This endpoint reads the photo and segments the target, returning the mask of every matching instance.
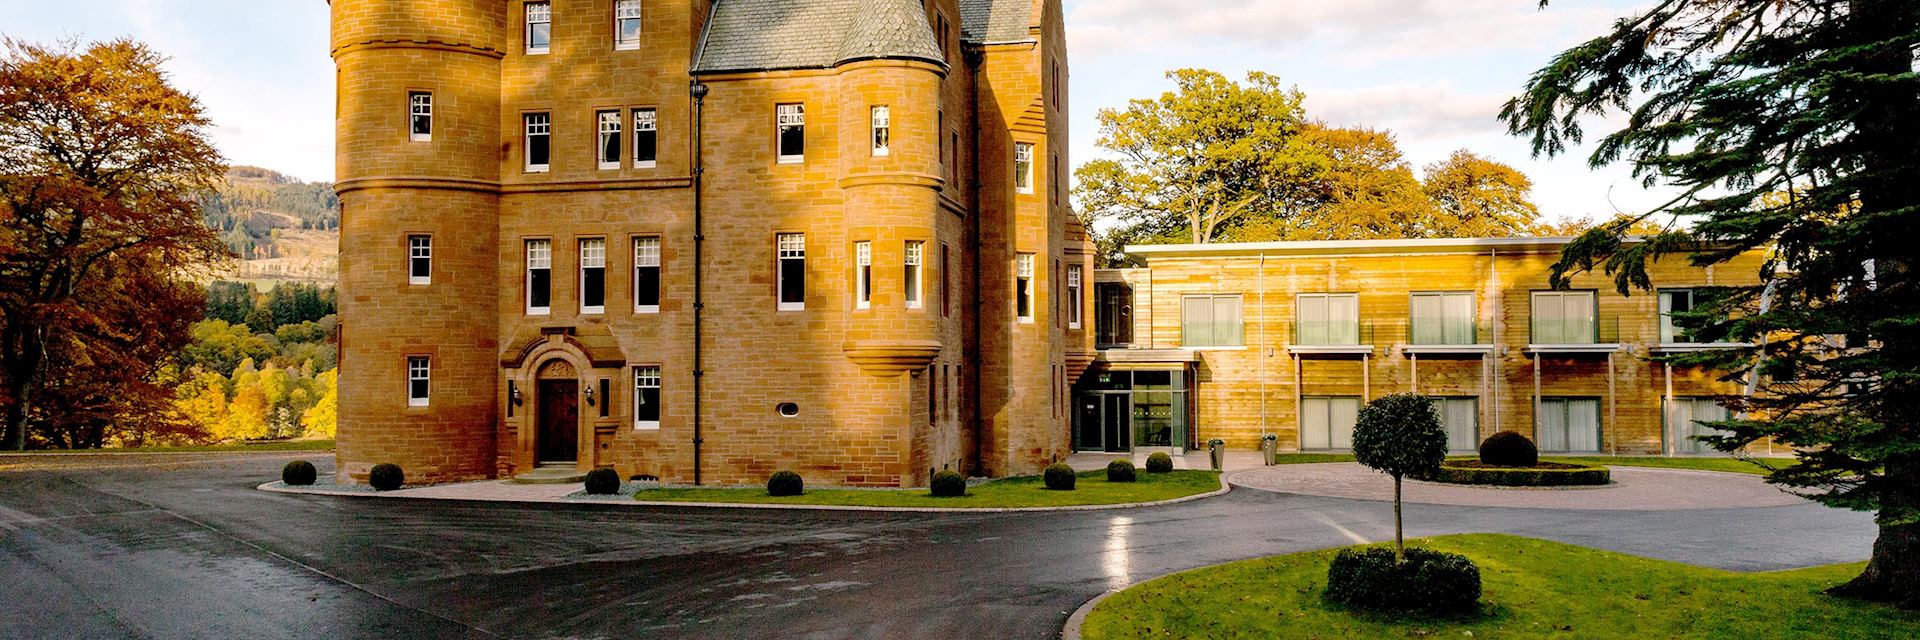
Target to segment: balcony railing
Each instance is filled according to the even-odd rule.
[[[1374,326],[1371,321],[1363,320],[1354,321],[1295,321],[1293,331],[1292,344],[1302,346],[1345,346],[1374,344]]]
[[[1491,328],[1482,326],[1477,321],[1451,322],[1437,320],[1433,322],[1408,320],[1401,331],[1405,345],[1420,346],[1447,346],[1492,344]]]
[[[1620,342],[1620,328],[1619,317],[1602,316],[1591,320],[1583,319],[1570,320],[1533,318],[1531,322],[1530,344],[1541,345],[1613,344]]]

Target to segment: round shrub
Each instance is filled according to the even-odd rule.
[[[958,472],[951,470],[942,470],[933,475],[930,482],[931,495],[935,497],[957,497],[964,496],[967,488],[965,477]]]
[[[1130,483],[1136,481],[1136,469],[1130,460],[1116,459],[1109,463],[1106,470],[1107,481],[1114,483]]]
[[[378,491],[389,491],[401,488],[404,483],[404,473],[398,465],[390,463],[381,463],[374,466],[371,470],[368,477],[369,484]]]
[[[1046,468],[1043,474],[1044,486],[1050,490],[1075,490],[1076,474],[1070,466],[1064,463],[1055,463]]]
[[[1330,567],[1324,599],[1332,603],[1358,610],[1402,612],[1414,611],[1435,614],[1457,614],[1474,611],[1482,591],[1480,574],[1473,562],[1464,556],[1417,548],[1405,549],[1405,563],[1396,562],[1393,549],[1381,547],[1343,549],[1335,557]]]
[[[288,463],[283,467],[282,480],[284,484],[292,486],[305,486],[314,484],[317,478],[317,471],[314,465],[305,460],[296,460]]]
[[[1164,452],[1157,452],[1150,455],[1146,462],[1146,470],[1150,473],[1167,473],[1173,471],[1173,462],[1171,456]]]
[[[770,477],[767,483],[767,490],[770,495],[776,497],[800,496],[804,490],[804,482],[801,476],[795,472],[783,470],[775,473]]]
[[[612,495],[618,493],[621,485],[620,477],[614,469],[602,467],[593,469],[586,474],[585,481],[585,491],[591,495]]]
[[[1481,443],[1479,449],[1479,457],[1481,462],[1487,465],[1503,467],[1532,467],[1538,465],[1538,450],[1533,441],[1518,432],[1510,431],[1501,431],[1490,436]]]

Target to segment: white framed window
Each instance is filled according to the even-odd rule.
[[[525,133],[524,137],[525,171],[531,173],[543,173],[550,170],[550,134],[551,122],[549,113],[530,113],[523,116]]]
[[[1182,347],[1190,348],[1219,347],[1238,347],[1244,345],[1244,329],[1242,313],[1243,297],[1239,294],[1207,294],[1182,296]]]
[[[640,47],[641,33],[642,4],[640,0],[616,0],[614,10],[615,50],[635,50]]]
[[[1067,305],[1068,325],[1070,329],[1078,329],[1082,327],[1083,315],[1083,302],[1082,298],[1083,286],[1082,281],[1083,273],[1081,265],[1068,265],[1066,275],[1066,289],[1068,298]]]
[[[551,310],[551,239],[533,239],[525,241],[526,255],[526,307],[528,315],[548,315]]]
[[[1360,399],[1356,397],[1303,397],[1300,402],[1300,449],[1305,450],[1346,450],[1352,448],[1353,432],[1360,407]]]
[[[407,357],[408,373],[408,407],[424,407],[429,406],[430,379],[430,358],[422,356]]]
[[[653,108],[640,108],[632,110],[633,125],[634,168],[655,168],[657,159],[657,111]]]
[[[661,239],[656,236],[634,238],[634,277],[633,284],[635,313],[658,313],[660,308]]]
[[[1677,325],[1674,321],[1674,315],[1693,312],[1697,306],[1701,304],[1699,293],[1690,289],[1666,289],[1659,292],[1659,310],[1660,316],[1659,339],[1662,344],[1695,343],[1703,342],[1701,338],[1685,328]],[[1725,339],[1716,339],[1712,342],[1725,342]]]
[[[804,162],[805,148],[805,116],[804,105],[795,103],[776,105],[777,143],[777,162],[785,164],[800,163]]]
[[[870,241],[859,241],[854,244],[855,259],[856,309],[866,309],[871,307],[872,281],[872,249]]]
[[[1561,292],[1557,291],[1543,291],[1532,293],[1532,342],[1536,344],[1591,344],[1597,342],[1596,301],[1594,291]]]
[[[778,311],[797,311],[805,309],[805,266],[806,244],[804,234],[794,233],[776,234],[777,258],[777,267]]]
[[[640,366],[633,369],[634,389],[634,426],[636,430],[658,430],[660,426],[660,368],[656,366]]]
[[[1029,143],[1015,143],[1014,172],[1015,186],[1018,193],[1023,194],[1034,194],[1033,157],[1034,145]]]
[[[433,94],[428,92],[409,92],[409,103],[410,140],[417,142],[427,142],[432,140],[433,120]]]
[[[1541,452],[1575,452],[1596,453],[1601,450],[1602,432],[1599,398],[1576,398],[1542,398],[1539,402],[1536,420],[1536,438]]]
[[[409,265],[409,285],[427,285],[431,283],[431,260],[432,256],[431,237],[426,235],[412,235],[408,237]]]
[[[1359,345],[1360,337],[1357,293],[1331,294],[1300,294],[1296,300],[1296,311],[1295,344],[1306,345]]]
[[[622,156],[621,146],[623,138],[622,131],[622,114],[618,111],[599,111],[596,115],[598,130],[598,169],[603,170],[613,170],[621,168]]]
[[[1476,325],[1475,295],[1470,292],[1417,292],[1410,295],[1410,324],[1409,343],[1417,345],[1466,345],[1475,343]]]
[[[925,241],[907,241],[905,245],[904,268],[904,297],[906,309],[923,309],[924,259]]]
[[[1034,323],[1033,294],[1034,254],[1028,253],[1021,253],[1016,255],[1015,276],[1015,299],[1016,314],[1018,321],[1022,323]]]
[[[550,52],[552,31],[551,2],[528,2],[525,6],[525,52],[530,55],[541,55]]]
[[[872,107],[871,112],[872,146],[872,155],[878,157],[888,156],[890,152],[890,107],[883,105]]]
[[[605,312],[605,239],[591,238],[579,240],[580,286],[581,313],[586,314],[598,314]]]

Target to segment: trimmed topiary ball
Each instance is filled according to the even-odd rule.
[[[1150,455],[1146,462],[1146,470],[1150,473],[1170,473],[1173,469],[1173,461],[1169,454],[1162,452],[1158,452]]]
[[[944,470],[936,473],[932,476],[930,483],[931,494],[935,497],[957,497],[964,496],[966,492],[966,479],[962,474],[951,470]]]
[[[1136,469],[1130,460],[1116,459],[1108,464],[1106,471],[1108,482],[1121,483],[1130,483],[1136,481]]]
[[[381,463],[376,465],[371,469],[368,479],[370,485],[377,490],[382,491],[396,490],[402,487],[404,483],[404,473],[398,465],[390,463]]]
[[[594,469],[588,472],[585,478],[585,491],[591,495],[612,495],[618,493],[621,485],[620,477],[614,469],[602,467]]]
[[[317,471],[314,465],[305,460],[296,460],[288,463],[283,467],[282,480],[284,484],[292,486],[305,486],[314,484],[317,478]]]
[[[1417,548],[1405,549],[1405,563],[1396,563],[1392,548],[1345,548],[1337,554],[1330,567],[1324,597],[1329,602],[1359,610],[1400,612],[1415,611],[1437,614],[1456,614],[1475,610],[1482,590],[1480,574],[1473,562],[1464,556]]]
[[[772,475],[768,481],[767,488],[769,495],[776,497],[798,496],[804,492],[804,482],[801,476],[795,472],[782,470]]]
[[[1064,463],[1056,463],[1046,468],[1043,474],[1044,486],[1050,490],[1074,490],[1077,476],[1072,468]]]
[[[1510,431],[1501,431],[1490,436],[1479,445],[1479,457],[1481,462],[1488,465],[1506,467],[1533,467],[1538,465],[1538,450],[1533,441],[1518,432]]]

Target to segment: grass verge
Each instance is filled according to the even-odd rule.
[[[123,454],[168,453],[234,452],[313,451],[332,451],[335,447],[335,441],[331,439],[322,440],[294,440],[251,443],[233,443],[210,445],[163,447],[33,450],[23,453],[53,455],[80,454]]]
[[[1698,470],[1731,472],[1761,475],[1769,474],[1769,469],[1753,462],[1724,457],[1669,457],[1647,456],[1540,456],[1541,461],[1608,466],[1630,466]],[[1295,464],[1354,461],[1352,454],[1332,453],[1294,453],[1279,455],[1280,464]],[[1767,458],[1759,461],[1777,467],[1798,464],[1792,458]],[[1468,456],[1453,456],[1464,459]]]
[[[1038,476],[1006,478],[971,487],[965,497],[933,498],[926,489],[809,489],[801,496],[771,497],[761,488],[666,488],[642,490],[633,495],[639,501],[684,502],[933,508],[1002,508],[1098,505],[1161,501],[1209,492],[1220,489],[1219,475],[1210,471],[1178,470],[1163,474],[1139,472],[1134,483],[1108,483],[1103,470],[1078,473],[1074,491],[1047,490]]]
[[[1324,604],[1321,595],[1334,549],[1236,562],[1151,580],[1113,595],[1093,609],[1083,627],[1083,638],[1411,638],[1415,637],[1490,638],[1875,638],[1902,639],[1920,637],[1920,613],[1823,595],[1821,591],[1857,575],[1863,564],[1833,565],[1788,571],[1746,574],[1697,567],[1516,536],[1475,534],[1418,539],[1418,546],[1467,555],[1481,568],[1484,592],[1481,615],[1458,619],[1408,618],[1351,614]]]

